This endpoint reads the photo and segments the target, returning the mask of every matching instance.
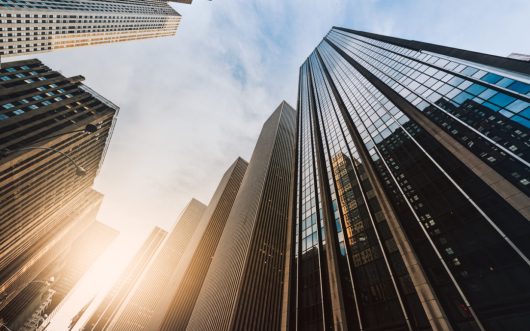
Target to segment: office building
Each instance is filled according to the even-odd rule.
[[[289,210],[289,204],[291,192],[292,169],[294,158],[296,127],[296,111],[283,101],[265,123],[263,127],[236,198],[187,327],[188,330],[280,330],[285,255]],[[183,328],[167,327],[172,330],[186,330]]]
[[[283,328],[293,330],[524,330],[530,323],[530,199],[530,63],[522,61],[431,44],[334,27],[301,66],[299,82],[298,143],[292,236],[289,245],[293,253],[287,264]]]
[[[0,10],[0,56],[11,56],[52,51],[65,48],[102,44],[158,37],[171,36],[175,34],[179,24],[181,16],[164,0],[73,0],[69,1],[53,0],[3,0]],[[191,1],[170,1],[175,2],[191,3]]]
[[[129,330],[151,330],[152,319],[159,306],[161,297],[165,294],[171,278],[177,271],[177,267],[181,258],[193,235],[206,208],[204,204],[193,198],[185,208],[179,217],[176,224],[170,232],[157,253],[145,270],[142,276],[121,307],[116,315],[115,320],[118,325],[123,324],[131,325]]]
[[[247,168],[248,163],[239,157],[224,174],[197,227],[177,267],[177,271],[171,279],[165,295],[161,299],[159,308],[152,320],[150,327],[154,330],[180,330],[188,321],[215,253],[218,244]],[[126,324],[121,324],[113,330],[131,330]]]
[[[81,235],[73,231],[61,240],[63,250],[55,261],[51,263],[33,280],[26,286],[22,290],[5,308],[0,311],[0,316],[9,328],[17,330],[33,330],[51,315],[58,306],[73,288],[84,274],[117,235],[116,231],[101,223],[97,222],[92,218],[91,223]]]
[[[86,207],[96,211],[103,197],[90,189],[103,159],[111,136],[118,108],[82,83],[83,77],[67,78],[47,67],[36,59],[5,63],[0,71],[0,192],[2,198],[0,202],[0,293],[11,293],[8,298],[0,301],[0,310],[13,296],[20,285],[29,281],[43,269],[33,271],[32,266],[44,268],[46,263],[51,263],[55,258],[44,261],[39,260],[57,243],[61,243],[60,238],[68,228],[75,225],[76,214],[86,213]],[[98,130],[91,134],[83,132],[88,124]],[[35,273],[29,276],[30,271]]]
[[[128,296],[136,285],[142,274],[157,253],[157,251],[167,235],[167,232],[157,227],[155,227],[116,282],[108,294],[104,298],[83,328],[84,331],[98,331],[111,329],[109,325],[120,309]]]

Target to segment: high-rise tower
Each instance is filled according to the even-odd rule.
[[[110,324],[126,301],[126,299],[134,288],[139,280],[142,274],[155,256],[161,244],[167,236],[167,232],[157,227],[155,227],[120,276],[108,294],[104,298],[82,329],[86,331],[101,331],[110,329]],[[142,313],[139,308],[136,312],[140,314]]]
[[[118,108],[82,83],[83,77],[66,78],[35,60],[5,63],[0,72],[0,194],[0,292],[8,296],[0,301],[0,310],[21,286],[39,273],[35,268],[42,263],[52,262],[55,258],[42,262],[42,258],[57,244],[62,244],[61,236],[77,223],[79,217],[97,210],[102,198],[100,194],[90,189],[102,162],[111,136]],[[97,130],[90,135],[83,131],[87,125]]]
[[[283,273],[284,269],[290,195],[295,143],[296,111],[283,101],[264,124],[224,230],[187,327],[188,330],[279,330],[281,317]],[[177,328],[173,330],[184,330],[184,328]]]
[[[0,56],[11,56],[23,54],[52,51],[63,48],[75,47],[175,35],[181,17],[165,0],[73,0],[69,1],[51,0],[3,0],[0,9],[0,19],[3,26],[0,30]],[[171,2],[192,3],[184,0]]]
[[[530,140],[530,62],[334,27],[300,68],[295,209],[292,216],[294,227],[290,243],[293,252],[286,275],[287,302],[283,326],[291,330],[520,330],[530,324]]]
[[[177,267],[177,271],[171,279],[166,293],[162,299],[158,313],[150,324],[151,329],[172,330],[180,330],[187,325],[207,273],[226,225],[227,220],[246,171],[248,164],[244,159],[238,158],[225,173],[219,184],[192,237]],[[129,330],[124,323],[119,325],[115,330]]]
[[[115,318],[118,324],[123,323],[131,325],[129,330],[151,330],[152,320],[155,314],[160,308],[161,299],[168,289],[168,285],[172,277],[178,270],[179,263],[193,235],[206,208],[204,204],[193,198],[183,211],[174,227],[170,232],[150,264],[145,269],[142,276],[123,303],[121,307],[117,312]]]

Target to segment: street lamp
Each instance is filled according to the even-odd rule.
[[[52,148],[37,146],[28,146],[30,147],[25,147],[13,150],[2,151],[0,156],[5,157],[12,154],[16,152],[31,150],[44,150],[51,151],[57,153],[61,155],[70,161],[74,166],[76,170],[76,175],[81,177],[86,175],[87,171],[82,167],[75,162],[72,158],[63,152],[56,149]],[[98,129],[97,125],[91,124],[87,124],[83,129],[67,132],[51,136],[48,136],[33,142],[34,143],[39,142],[46,139],[54,138],[59,136],[81,132],[84,132],[88,134],[95,133]]]
[[[58,134],[57,135],[47,136],[37,140],[32,143],[36,143],[44,140],[53,138],[69,134],[84,132],[88,134],[95,133],[98,129],[98,127],[96,125],[92,124],[88,124],[82,129],[76,130]]]

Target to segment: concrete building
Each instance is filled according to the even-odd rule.
[[[73,0],[69,1],[51,0],[4,0],[0,9],[0,57],[5,57],[26,54],[46,52],[66,48],[102,44],[175,35],[181,16],[164,0],[107,0],[103,1],[91,0]],[[191,1],[170,1],[174,2],[191,3]]]
[[[112,132],[118,108],[82,83],[83,77],[67,78],[47,67],[36,59],[6,63],[0,71],[0,195],[0,292],[3,298],[0,302],[0,310],[21,290],[20,286],[30,281],[55,259],[49,252],[63,250],[59,246],[66,242],[61,240],[70,228],[80,224],[85,214],[96,213],[103,196],[90,190],[104,157]],[[86,134],[87,125],[95,132]]]
[[[227,220],[249,163],[239,157],[224,174],[187,247],[182,257],[162,299],[157,314],[151,321],[150,329],[173,330],[179,330],[181,325],[186,326],[206,276],[221,237],[225,228]],[[113,330],[133,330],[125,324],[121,324]]]
[[[282,293],[290,199],[291,192],[292,168],[294,160],[296,125],[296,111],[283,101],[264,124],[227,222],[188,324],[186,330],[279,330],[281,322]],[[168,330],[185,330],[184,327],[170,327],[168,322]]]

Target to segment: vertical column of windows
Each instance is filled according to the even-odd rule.
[[[342,207],[344,217],[350,222],[355,222],[353,227],[347,227],[347,231],[354,262],[357,286],[361,292],[361,302],[365,320],[364,327],[373,328],[382,328],[393,323],[406,323],[404,317],[412,316],[409,327],[416,329],[427,327],[427,322],[410,279],[382,212],[379,204],[367,177],[362,163],[341,115],[337,113],[339,107],[335,99],[331,97],[330,86],[322,75],[322,85],[327,88],[321,91],[320,95],[330,95],[330,107],[322,107],[329,110],[329,121],[326,131],[334,130],[328,137],[333,143],[327,142],[330,151],[335,150],[334,156],[329,164],[333,165],[334,176],[339,188],[338,192]],[[326,69],[319,66],[321,75]],[[376,313],[387,310],[385,314]],[[394,280],[399,279],[399,286]],[[314,54],[315,62],[319,65]]]
[[[324,260],[322,248],[325,243],[323,236],[324,229],[321,223],[321,206],[317,195],[319,191],[314,158],[314,148],[311,125],[312,118],[309,110],[308,69],[305,64],[301,70],[299,112],[301,127],[299,132],[300,136],[300,144],[299,155],[301,167],[300,176],[299,196],[298,200],[299,206],[296,218],[298,230],[298,241],[300,256],[297,257],[298,267],[298,282],[297,286],[298,306],[297,326],[299,330],[311,329],[320,330],[326,329],[326,318],[324,292]]]

